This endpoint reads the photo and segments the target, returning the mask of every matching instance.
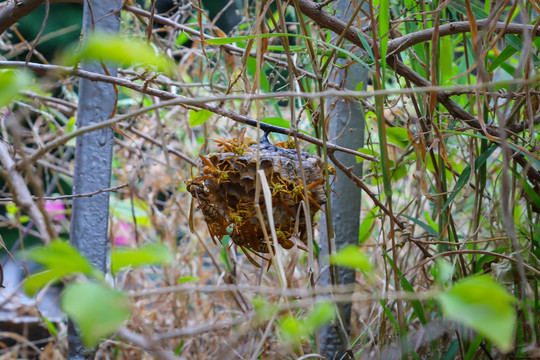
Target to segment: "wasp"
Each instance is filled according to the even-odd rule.
[[[290,193],[291,197],[296,204],[302,200],[306,201],[304,193],[304,186],[301,179],[298,179],[298,185],[294,187]],[[320,180],[314,182],[308,185],[307,184],[308,194],[308,199],[312,204],[316,206],[316,208],[324,212],[324,211],[318,203],[312,198],[310,192],[308,191],[316,186],[323,184],[325,180],[324,179],[320,179]]]
[[[274,146],[276,146],[287,149],[295,149],[296,147],[296,143],[294,139],[289,138],[289,140],[281,142],[275,143]]]
[[[222,170],[214,166],[212,162],[211,162],[205,157],[199,154],[199,156],[202,161],[204,165],[202,172],[203,175],[206,174],[211,176],[212,177],[216,178],[218,184],[225,182],[229,182],[229,174],[231,170],[227,171],[225,168],[228,164],[227,162]]]
[[[268,245],[263,241],[264,237],[260,229],[255,227],[250,220],[246,220],[239,225],[234,225],[233,231],[230,236],[234,244],[240,247],[250,262],[255,266],[259,268],[261,267],[253,258],[250,254],[251,252],[265,260],[269,261],[270,260],[258,253],[268,253]]]
[[[212,140],[217,143],[220,148],[219,152],[230,153],[234,154],[230,158],[234,158],[248,154],[252,154],[254,152],[249,148],[256,143],[250,138],[245,136],[246,129],[244,129],[238,138],[235,138],[223,141],[219,140]]]
[[[201,210],[213,241],[217,244],[220,239],[225,235],[227,235],[227,224],[220,208],[213,204],[205,189],[204,185],[200,182],[196,180],[191,180],[187,182],[187,189],[192,195],[192,200],[190,208],[189,222],[190,230],[194,232],[193,218],[194,208],[194,202],[196,198],[200,210]]]

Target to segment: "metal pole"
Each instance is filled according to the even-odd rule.
[[[358,245],[358,238],[360,219],[361,197],[361,189],[344,175],[340,170],[336,169],[338,176],[338,181],[334,184],[331,199],[336,252],[349,244]],[[344,99],[329,98],[327,102],[330,120],[329,125],[329,138],[341,146],[356,150],[364,145],[364,128],[365,124],[364,111],[361,105],[357,102]],[[321,354],[328,359],[339,359],[344,358],[345,350],[343,346],[350,332],[351,313],[352,303],[345,303],[340,305],[340,313],[343,323],[343,327],[330,325],[322,327],[319,332]],[[359,64],[355,63],[344,70],[337,70],[337,76],[330,76],[338,84],[344,81],[346,89],[355,89],[356,85],[361,82],[366,86],[368,78],[367,70]],[[351,4],[350,0],[339,0],[334,5],[334,9],[337,10],[336,16],[342,20],[348,21],[355,8],[355,1]],[[353,268],[337,267],[337,284],[354,284],[356,274]],[[353,166],[355,175],[361,176],[362,171],[361,164],[357,164],[355,155],[336,153],[336,157],[347,166]],[[326,239],[327,235],[326,226],[321,226],[321,255],[324,259],[329,253]],[[319,285],[330,285],[330,273],[327,271],[322,273],[319,281]],[[321,219],[321,224],[327,223]],[[337,63],[344,63],[339,59]],[[335,103],[335,107],[330,105]],[[345,329],[345,333],[340,332]]]
[[[71,243],[99,269],[106,271],[106,261],[109,203],[109,196],[107,192],[91,197],[77,198],[73,201],[70,238]],[[89,193],[101,189],[110,187],[113,138],[111,127],[102,130],[85,134],[77,138],[75,156],[75,170],[73,188],[73,194]],[[88,80],[82,78],[79,83],[79,97],[77,117],[77,126],[81,127],[105,120],[111,117],[116,103],[116,94],[112,85]],[[113,33],[118,33],[120,26],[120,15],[119,10],[122,4],[121,0],[84,0],[83,25],[84,39],[94,31]],[[93,354],[85,349],[73,324],[69,321],[68,330],[68,360],[93,359]],[[105,74],[102,63],[83,61],[82,70]],[[107,70],[111,75],[116,76],[117,72],[116,68],[107,65]]]

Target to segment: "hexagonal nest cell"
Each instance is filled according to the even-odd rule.
[[[262,215],[262,221],[257,215],[255,205],[257,154],[257,146],[252,139],[241,137],[223,141],[216,141],[220,147],[220,151],[204,156],[200,155],[199,163],[200,171],[199,175],[187,181],[187,189],[197,201],[214,242],[220,241],[225,235],[229,235],[234,243],[243,248],[259,253],[269,253],[269,248],[265,236],[272,247],[274,246],[262,192],[258,199]],[[291,249],[295,244],[295,239],[299,239],[306,245],[307,233],[307,224],[304,209],[299,210],[302,200],[309,200],[310,216],[312,225],[314,215],[326,201],[324,182],[324,163],[320,157],[304,152],[300,152],[304,174],[307,185],[308,199],[305,198],[304,184],[301,179],[301,168],[296,150],[283,148],[291,143],[270,144],[264,135],[260,144],[259,169],[264,171],[271,192],[273,217],[277,241],[284,249]],[[298,230],[295,235],[295,225]]]

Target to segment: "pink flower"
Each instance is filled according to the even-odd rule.
[[[45,203],[45,209],[54,221],[59,222],[66,219],[66,217],[65,213],[66,209],[62,201],[60,200],[46,200]]]
[[[135,242],[135,235],[131,224],[123,221],[118,221],[120,222],[115,223],[113,227],[113,244],[116,246],[128,246]]]

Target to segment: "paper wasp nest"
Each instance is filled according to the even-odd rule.
[[[221,150],[200,158],[200,174],[188,181],[187,189],[197,201],[214,241],[221,240],[225,235],[229,235],[235,244],[255,252],[268,253],[268,247],[260,221],[255,209],[255,193],[257,157],[257,145],[249,138],[241,138],[218,142]],[[291,249],[295,244],[293,238],[298,211],[302,200],[309,202],[311,222],[313,225],[313,216],[326,201],[324,185],[324,164],[320,157],[301,151],[301,158],[309,195],[305,199],[304,184],[301,179],[301,169],[296,150],[288,149],[270,144],[264,136],[260,145],[260,170],[264,171],[272,196],[273,219],[278,242],[284,249]],[[261,190],[259,202],[269,243],[273,246],[271,231],[265,206],[265,200]],[[299,213],[297,238],[306,243],[307,228],[305,215],[303,208]]]

